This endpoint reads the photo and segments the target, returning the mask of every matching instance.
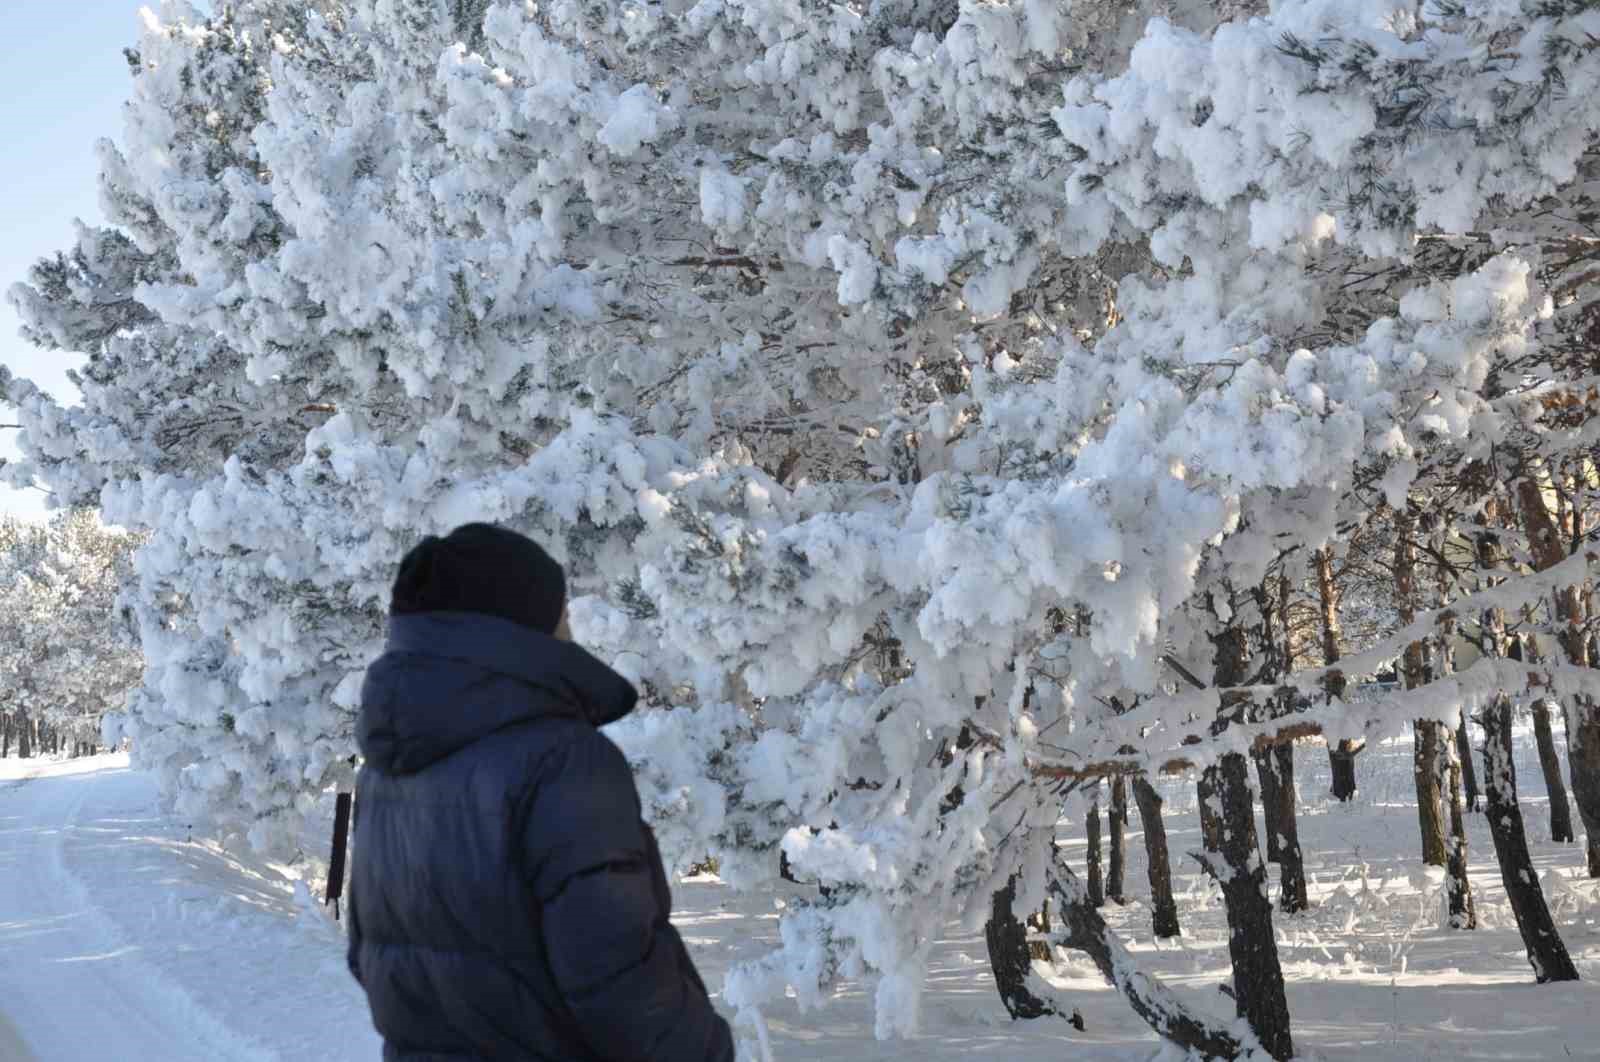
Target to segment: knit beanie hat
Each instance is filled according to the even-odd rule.
[[[536,543],[521,534],[496,525],[477,523],[463,525],[444,537],[427,536],[403,558],[392,592],[391,615],[441,611],[475,612],[497,616],[549,635],[555,632],[565,607],[566,585],[562,568]]]

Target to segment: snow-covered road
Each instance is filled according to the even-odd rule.
[[[269,868],[247,867],[218,849],[190,844],[156,812],[154,783],[113,756],[32,766],[22,777],[0,777],[0,1010],[0,1061],[74,1062],[105,1059],[252,1062],[297,1057],[376,1058],[379,1044],[366,1026],[364,999],[333,962],[338,950],[294,927],[294,906],[285,882],[271,880]],[[269,954],[252,944],[274,941]]]
[[[158,809],[154,780],[130,771],[119,756],[65,762],[0,759],[0,1062],[301,1062],[375,1062],[382,1053],[359,988],[344,968],[342,935],[281,868],[196,840]],[[1583,982],[1534,986],[1505,899],[1483,815],[1470,816],[1471,868],[1483,929],[1466,934],[1441,927],[1438,901],[1417,895],[1417,828],[1409,740],[1370,747],[1357,763],[1362,797],[1352,806],[1327,803],[1327,754],[1316,745],[1297,750],[1313,909],[1300,917],[1275,919],[1298,1047],[1320,1062],[1524,1062],[1600,1056],[1600,882],[1587,879],[1581,846],[1552,844],[1535,749],[1522,733],[1516,767],[1526,782],[1523,807],[1543,885]],[[923,1035],[911,1042],[875,1040],[871,983],[844,980],[824,1010],[804,1011],[791,999],[766,1009],[779,1062],[970,1062],[1071,1057],[1086,1062],[1148,1062],[1159,1049],[1152,1034],[1088,963],[1063,953],[1052,977],[1087,1019],[1084,1032],[1056,1020],[1009,1022],[992,987],[981,934],[951,926],[934,942],[920,1006]],[[1189,865],[1174,864],[1175,886],[1185,935],[1172,945],[1150,940],[1148,908],[1138,902],[1104,909],[1139,961],[1192,1006],[1226,1019],[1233,1005],[1217,988],[1229,978],[1226,916],[1214,885]],[[741,895],[713,880],[695,880],[675,888],[675,919],[708,984],[718,988],[731,964],[759,958],[776,945],[780,905],[814,893],[807,885]],[[1199,846],[1194,786],[1188,779],[1160,780],[1174,852]],[[1137,902],[1145,879],[1141,836],[1130,826],[1128,880]],[[1075,823],[1062,826],[1062,850],[1070,861],[1082,860],[1083,834]]]

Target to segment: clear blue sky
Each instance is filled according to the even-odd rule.
[[[69,245],[74,217],[101,224],[93,143],[102,136],[121,140],[121,105],[126,98],[130,76],[121,50],[137,42],[140,0],[4,0],[6,32],[0,36],[0,142],[5,148],[0,168],[0,293],[24,278],[33,261]],[[75,392],[62,373],[76,360],[37,351],[17,337],[18,321],[8,302],[0,301],[0,362],[62,399],[75,400]],[[0,513],[35,518],[44,516],[43,495],[36,491],[17,493],[0,488]],[[0,430],[0,456],[14,456],[13,431]],[[10,422],[9,410],[0,409],[0,423]],[[158,0],[144,0],[158,10]]]

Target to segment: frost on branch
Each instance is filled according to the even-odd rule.
[[[82,405],[66,410],[25,381],[0,376],[27,459],[4,471],[146,534],[131,595],[148,665],[123,727],[184,808],[267,848],[292,850],[318,793],[348,777],[357,676],[379,646],[394,564],[416,538],[473,518],[505,521],[540,537],[572,572],[574,631],[642,687],[647,707],[619,730],[670,858],[684,867],[713,853],[739,885],[774,876],[780,853],[831,896],[784,919],[783,949],[730,984],[752,1006],[792,986],[809,1006],[843,976],[875,977],[881,1035],[911,1031],[930,924],[986,917],[992,895],[1017,875],[1019,910],[1040,902],[1067,764],[1157,769],[1176,753],[1200,768],[1249,746],[1274,719],[1217,726],[1218,690],[1177,690],[1169,660],[1203,675],[1237,596],[1412,497],[1478,508],[1512,446],[1536,465],[1588,446],[1584,276],[1593,250],[1558,220],[1589,197],[1598,102],[1595,13],[1580,4],[1209,4],[1188,23],[1148,20],[1158,4],[700,1],[694,5],[241,0],[208,17],[174,1],[144,21],[121,143],[99,154],[109,229],[83,230],[11,295],[34,343],[85,352]],[[1313,723],[1332,737],[1382,733],[1386,707],[1316,699]],[[1442,681],[1394,711],[1528,677],[1494,664]],[[1531,600],[1569,570],[1506,575],[1506,599]]]

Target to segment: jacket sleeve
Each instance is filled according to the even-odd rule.
[[[595,730],[574,740],[552,778],[537,789],[530,807],[526,847],[531,884],[540,905],[547,960],[557,986],[582,1036],[598,1057],[610,1062],[734,1062],[733,1040],[726,1022],[715,1012],[657,896],[653,880],[659,863],[647,838],[632,774],[619,749]]]

